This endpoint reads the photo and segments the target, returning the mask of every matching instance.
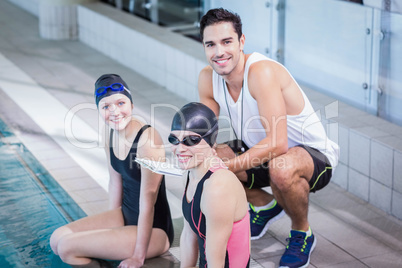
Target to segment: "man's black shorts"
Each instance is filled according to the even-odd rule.
[[[329,182],[332,176],[332,168],[326,156],[316,149],[303,145],[296,145],[299,147],[303,148],[309,153],[313,160],[314,164],[314,170],[313,175],[309,183],[310,187],[310,192],[314,192],[321,189],[326,186]],[[246,170],[247,176],[247,183],[244,183],[245,187],[252,189],[256,189],[265,187],[270,185],[270,178],[269,171],[268,162],[266,162],[261,165],[248,170]],[[243,141],[237,140],[233,140],[225,143],[233,150],[236,155],[242,154],[241,148],[243,147],[245,152],[249,149]]]

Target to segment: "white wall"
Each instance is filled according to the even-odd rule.
[[[10,2],[18,6],[32,14],[36,16],[37,17],[39,17],[39,1],[41,0],[7,0]]]
[[[376,98],[371,98],[371,86],[370,82],[372,58],[372,34],[380,25],[372,25],[373,17],[373,9],[371,8],[342,1],[304,0],[288,0],[286,12],[285,51],[285,64],[295,77],[300,81],[360,108],[366,111],[376,110]],[[367,89],[363,89],[363,84],[367,84]]]
[[[199,72],[207,65],[203,51],[203,47],[200,43],[126,13],[120,11],[107,5],[99,3],[80,5],[78,9],[79,33],[79,40],[84,43],[108,56],[171,91],[176,93],[188,100],[193,101],[198,99],[197,81]]]

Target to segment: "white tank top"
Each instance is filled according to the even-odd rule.
[[[272,60],[261,54],[257,53],[253,53],[248,58],[245,66],[243,91],[236,102],[235,102],[227,91],[223,78],[213,70],[213,92],[214,98],[220,106],[220,120],[230,120],[237,137],[241,140],[250,148],[266,137],[266,132],[261,122],[256,100],[252,97],[248,88],[248,74],[250,66],[254,63],[263,60]],[[339,146],[328,138],[319,117],[311,105],[303,90],[299,87],[304,99],[305,106],[299,115],[286,115],[287,122],[288,144],[289,148],[299,145],[305,145],[316,149],[325,154],[334,170],[338,162],[339,154]],[[242,105],[243,107],[243,119],[242,116]]]

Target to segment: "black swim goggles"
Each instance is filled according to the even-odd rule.
[[[100,87],[95,90],[95,95],[98,97],[103,95],[107,93],[108,89],[109,89],[116,92],[120,91],[124,91],[125,89],[131,96],[131,93],[125,88],[123,84],[119,83],[114,83],[109,86]]]
[[[186,146],[194,146],[200,143],[202,139],[210,135],[217,130],[218,126],[218,125],[217,121],[214,126],[207,131],[204,135],[189,135],[183,138],[184,139],[180,141],[174,134],[170,134],[168,138],[169,143],[170,143],[173,145],[179,145],[180,143]],[[208,140],[207,143],[209,143]],[[211,147],[213,146],[211,145],[210,145]]]
[[[175,135],[171,134],[170,134],[168,138],[169,143],[170,143],[173,145],[179,145],[180,143],[186,146],[194,146],[200,143],[203,138],[202,136],[194,135],[190,135],[183,138],[184,139],[180,141]]]

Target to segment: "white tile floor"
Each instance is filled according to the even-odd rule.
[[[95,149],[80,149],[69,144],[64,137],[64,115],[72,107],[78,104],[93,102],[92,89],[95,79],[102,73],[114,72],[122,75],[129,85],[135,85],[134,102],[137,106],[135,112],[148,120],[150,112],[150,105],[155,102],[155,97],[160,96],[162,100],[178,107],[182,106],[186,101],[127,68],[119,64],[81,43],[72,41],[49,41],[38,38],[38,22],[36,18],[6,1],[2,0],[0,6],[0,116],[17,131],[18,136],[59,182],[88,214],[98,213],[107,207],[107,197],[104,180],[99,183],[94,178],[104,178],[104,174],[96,173],[103,169],[103,151]],[[311,202],[309,216],[312,228],[318,239],[318,244],[312,256],[310,267],[402,267],[402,222],[331,183],[323,190],[311,195]],[[253,267],[277,267],[281,255],[284,249],[290,226],[290,219],[286,216],[273,225],[265,236],[259,240],[252,242]],[[98,123],[96,112],[89,109],[78,114],[75,129],[85,129],[84,135],[86,139],[94,139]],[[167,177],[167,185],[171,206],[175,218],[180,220],[180,199],[182,192],[182,183],[177,182],[177,178]],[[179,252],[176,244],[166,256],[148,261],[146,267],[178,267]],[[169,121],[174,111],[170,109],[161,109],[156,111],[155,126],[165,138],[169,130]],[[324,97],[309,91],[309,96],[318,101]],[[19,20],[1,20],[11,16]],[[41,103],[46,97],[48,102]]]

